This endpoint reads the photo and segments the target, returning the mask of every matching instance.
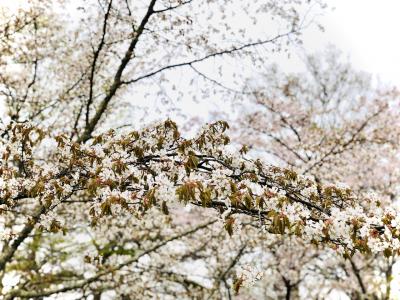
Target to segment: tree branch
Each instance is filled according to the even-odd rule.
[[[133,38],[124,56],[121,61],[117,71],[114,77],[113,82],[107,94],[101,102],[95,114],[85,127],[83,134],[79,137],[78,142],[83,143],[90,139],[93,132],[103,114],[108,106],[109,103],[113,97],[116,93],[118,89],[122,84],[121,78],[124,70],[131,59],[134,50],[145,27],[154,11],[153,9],[155,4],[157,0],[151,0],[147,11],[135,33]]]

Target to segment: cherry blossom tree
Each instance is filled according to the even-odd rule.
[[[173,95],[173,81],[170,77],[183,68],[192,82],[200,78],[210,83],[209,90],[217,83],[197,68],[213,62],[224,76],[240,76],[240,70],[229,75],[223,59],[232,59],[238,67],[241,61],[250,61],[255,65],[264,65],[266,53],[257,54],[266,47],[282,51],[288,39],[299,40],[301,31],[308,23],[309,10],[324,6],[318,1],[248,1],[187,1],[113,1],[92,2],[32,1],[16,12],[3,11],[0,32],[0,89],[3,106],[0,137],[0,251],[1,294],[4,299],[39,299],[45,297],[102,299],[106,297],[119,299],[152,298],[229,298],[261,278],[263,273],[274,270],[274,265],[253,265],[255,249],[271,249],[280,266],[290,265],[281,236],[299,249],[309,250],[304,257],[319,255],[318,247],[329,248],[339,256],[352,257],[358,253],[364,255],[393,256],[399,251],[399,221],[394,207],[385,204],[385,198],[359,193],[357,183],[354,190],[334,183],[343,180],[349,175],[327,177],[318,162],[311,172],[305,172],[301,163],[290,167],[251,158],[245,146],[238,152],[231,145],[227,134],[228,124],[221,121],[205,126],[191,139],[180,133],[176,124],[169,120],[145,126],[130,118],[136,99],[151,94],[160,98]],[[256,30],[260,25],[253,22],[274,17],[280,22],[280,31],[267,34]],[[296,274],[285,274],[286,291],[296,292]],[[242,10],[248,18],[242,28],[234,18]],[[191,91],[182,91],[176,93],[177,98]],[[360,118],[370,114],[369,110],[360,114]]]

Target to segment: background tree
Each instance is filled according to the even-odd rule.
[[[306,56],[304,60],[306,70],[302,73],[284,73],[273,65],[263,77],[249,81],[244,93],[253,99],[250,113],[242,118],[237,126],[238,142],[247,142],[255,155],[273,163],[301,170],[303,174],[311,175],[318,182],[343,182],[359,194],[368,193],[379,193],[383,205],[389,205],[398,198],[398,142],[399,137],[398,124],[398,91],[385,87],[376,87],[369,75],[353,69],[337,50],[327,50],[325,54]],[[325,291],[328,295],[332,289],[342,290],[352,298],[372,297],[374,299],[389,299],[394,258],[387,259],[376,255],[362,256],[356,255],[348,260],[332,254],[330,250],[310,251],[309,246],[290,239],[283,238],[276,249],[271,252],[272,261],[276,261],[275,278],[282,281],[279,285],[287,293],[304,287],[311,298],[320,297]],[[278,284],[274,282],[259,283],[264,286]]]

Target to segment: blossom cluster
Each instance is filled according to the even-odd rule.
[[[356,251],[371,253],[383,252],[387,257],[400,250],[400,223],[393,208],[382,208],[378,199],[373,197],[357,198],[348,187],[329,185],[324,186],[309,177],[299,175],[294,170],[267,165],[261,161],[247,159],[244,150],[234,154],[226,148],[230,141],[225,132],[228,126],[225,122],[217,122],[206,127],[195,138],[187,139],[181,136],[174,121],[168,120],[160,124],[119,136],[113,131],[94,137],[90,144],[80,144],[72,142],[62,134],[54,137],[46,136],[45,131],[28,124],[12,124],[6,130],[10,142],[2,145],[2,158],[0,166],[0,194],[1,204],[10,209],[24,199],[32,199],[31,204],[36,213],[31,219],[43,229],[54,233],[65,229],[54,212],[56,207],[62,203],[72,205],[76,200],[89,202],[93,226],[100,223],[105,216],[118,216],[123,210],[139,217],[151,208],[159,209],[168,215],[171,204],[182,203],[216,209],[222,213],[225,230],[231,235],[238,227],[234,220],[236,215],[243,214],[259,220],[262,227],[275,234],[297,235],[305,241],[316,244],[326,244],[346,256],[352,256]]]

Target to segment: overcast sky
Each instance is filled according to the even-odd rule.
[[[400,86],[400,37],[399,33],[400,25],[400,0],[326,0],[330,8],[335,7],[334,11],[328,10],[320,20],[326,29],[325,33],[319,34],[314,31],[306,33],[305,38],[305,48],[308,50],[321,49],[329,43],[335,44],[340,49],[351,55],[351,60],[356,67],[377,75],[385,82],[388,81]]]

